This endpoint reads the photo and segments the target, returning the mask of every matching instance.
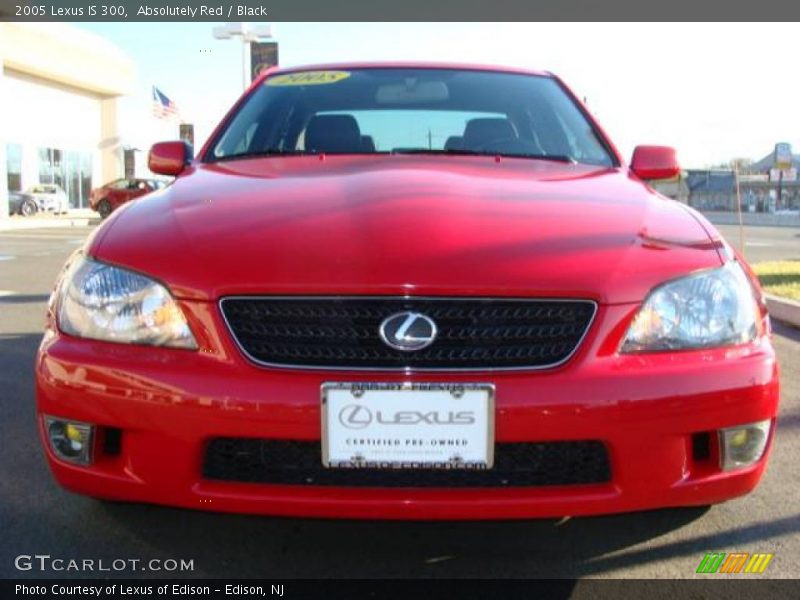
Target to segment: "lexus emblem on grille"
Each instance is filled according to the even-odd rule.
[[[404,311],[387,317],[381,324],[379,331],[381,339],[390,347],[402,351],[413,351],[420,350],[432,344],[437,336],[437,327],[433,320],[423,314],[409,311]]]

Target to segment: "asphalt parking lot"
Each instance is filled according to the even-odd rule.
[[[745,258],[752,263],[785,259],[800,259],[800,229],[795,227],[751,227],[744,227],[744,238]],[[739,227],[735,225],[716,225],[717,228],[728,241],[741,251],[741,244]]]
[[[194,559],[194,571],[168,574],[172,576],[264,578],[393,577],[567,577],[692,578],[705,552],[767,552],[775,555],[764,577],[800,578],[800,470],[800,331],[776,325],[775,342],[782,366],[782,402],[778,434],[770,466],[759,488],[749,496],[707,509],[662,510],[644,513],[559,521],[422,523],[332,521],[224,515],[150,506],[103,503],[60,490],[49,474],[35,433],[33,399],[33,358],[40,338],[45,304],[53,281],[67,254],[76,249],[90,228],[0,232],[0,431],[3,453],[0,462],[0,531],[4,532],[0,553],[0,577],[98,576],[94,573],[17,571],[13,560],[20,554],[46,554],[67,559]],[[800,258],[800,230],[782,228],[754,228],[747,239],[762,244],[746,248],[749,259]],[[166,573],[126,571],[99,574],[103,576],[162,576]],[[734,242],[735,234],[722,227]]]

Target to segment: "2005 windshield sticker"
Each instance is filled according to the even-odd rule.
[[[332,84],[343,80],[349,77],[351,73],[344,71],[306,71],[302,72],[292,73],[269,78],[264,82],[269,86],[291,86]]]

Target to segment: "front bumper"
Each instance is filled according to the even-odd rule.
[[[776,417],[778,404],[778,368],[768,338],[733,348],[665,354],[619,356],[615,350],[622,323],[628,322],[634,306],[601,306],[594,326],[576,355],[565,366],[545,371],[406,374],[270,369],[250,365],[233,345],[212,304],[182,303],[202,349],[196,352],[121,345],[71,338],[49,328],[42,343],[36,365],[38,418],[49,463],[58,481],[70,490],[96,497],[231,512],[324,517],[409,519],[498,519],[584,515],[716,503],[751,492],[763,475],[771,445],[760,461],[739,471],[722,472],[713,442],[718,429]],[[496,442],[600,440],[608,447],[612,478],[604,484],[503,488],[354,488],[221,482],[202,478],[203,453],[210,439],[220,437],[318,441],[320,437],[320,385],[332,381],[367,382],[492,382],[496,387]],[[44,439],[43,414],[122,429],[120,452],[110,456],[97,451],[93,465],[84,468],[57,460]],[[699,459],[693,449],[693,435],[711,432],[711,455]]]

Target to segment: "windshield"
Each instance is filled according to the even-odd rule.
[[[253,92],[212,145],[206,160],[221,160],[258,155],[411,153],[484,154],[536,158],[613,167],[615,161],[596,131],[571,99],[554,79],[542,76],[471,70],[383,68],[333,71],[306,71],[273,76]]]

